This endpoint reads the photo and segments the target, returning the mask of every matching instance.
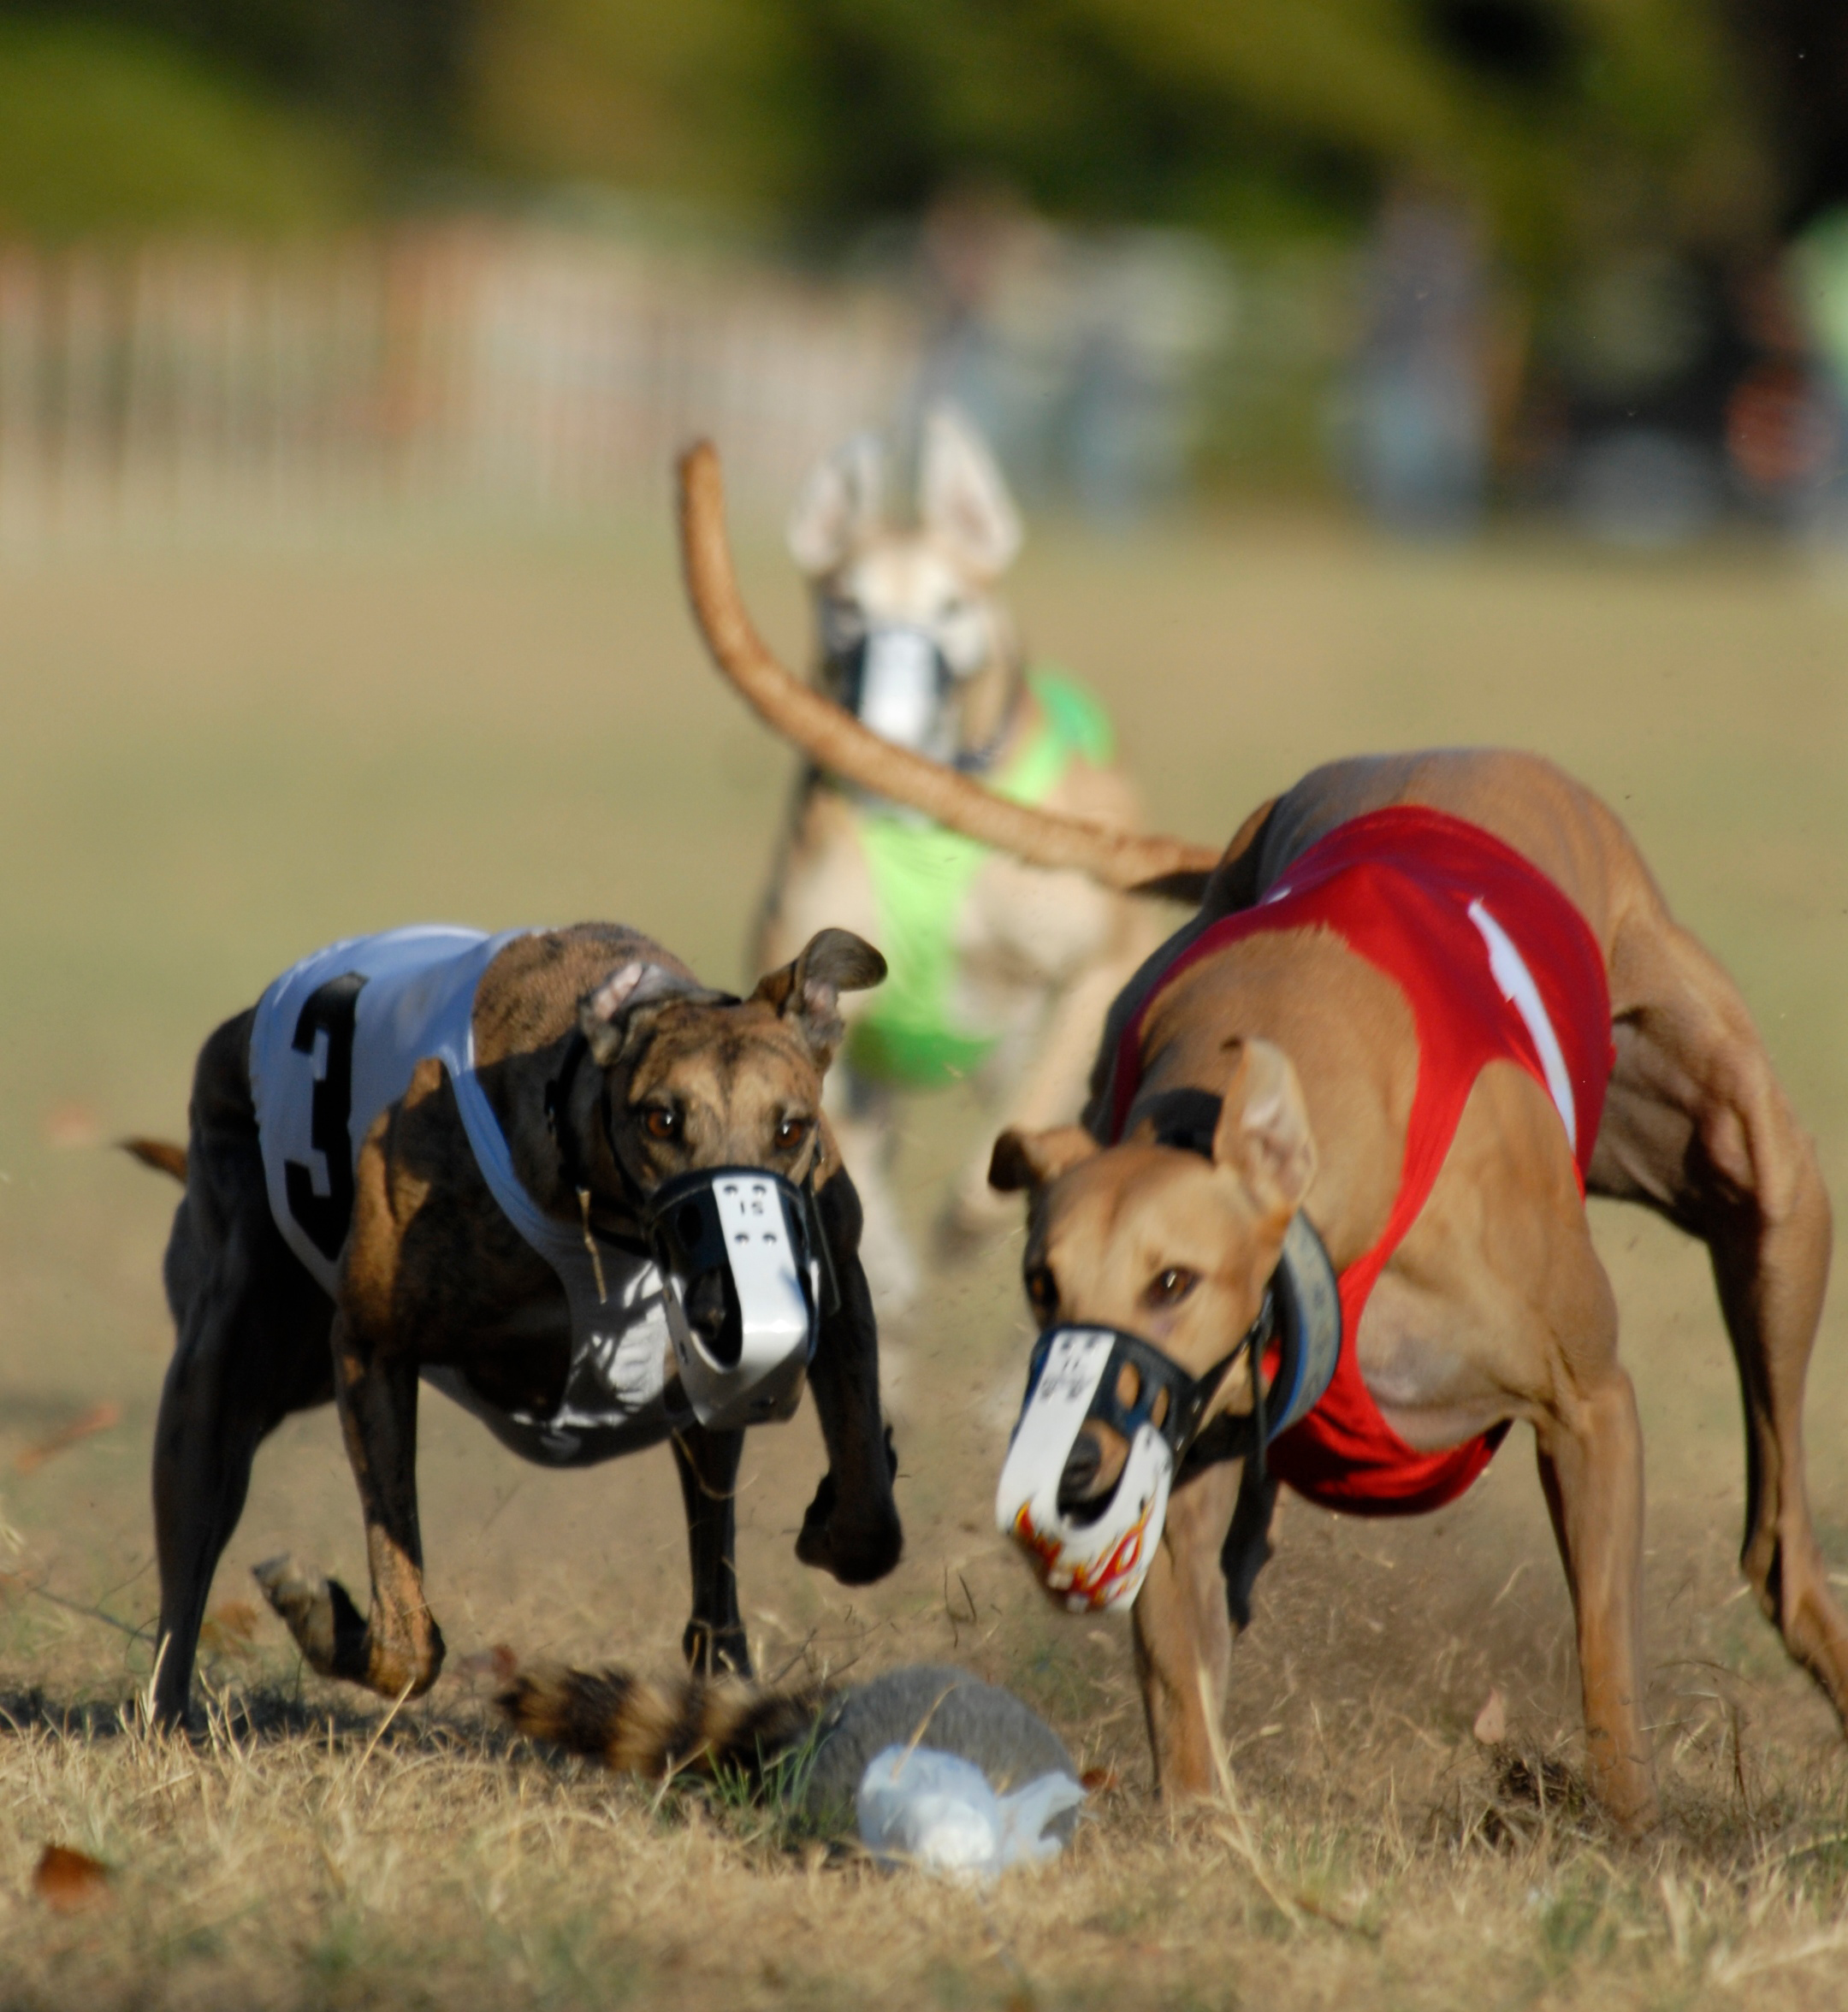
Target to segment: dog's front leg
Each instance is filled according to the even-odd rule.
[[[839,1305],[822,1323],[808,1381],[831,1463],[807,1512],[797,1545],[797,1557],[850,1585],[873,1582],[892,1570],[903,1550],[903,1529],[891,1489],[897,1461],[880,1409],[877,1326],[868,1283],[857,1252],[861,1219],[858,1198],[845,1172],[840,1170],[820,1189],[818,1199],[840,1293]]]
[[[342,1430],[364,1514],[371,1592],[370,1612],[362,1625],[350,1597],[340,1583],[305,1575],[286,1557],[258,1567],[258,1577],[269,1601],[285,1621],[311,1666],[323,1675],[352,1680],[388,1697],[426,1691],[441,1670],[445,1643],[424,1600],[415,1474],[418,1364],[407,1347],[381,1347],[366,1340],[344,1310],[335,1319],[331,1337],[336,1396]]]
[[[1232,1518],[1241,1469],[1236,1463],[1214,1465],[1174,1492],[1154,1561],[1132,1611],[1136,1665],[1143,1695],[1158,1791],[1169,1802],[1211,1794],[1216,1785],[1215,1749],[1229,1678],[1232,1634],[1221,1556]]]
[[[1633,1834],[1651,1827],[1657,1813],[1648,1736],[1644,1725],[1641,1592],[1644,1519],[1643,1453],[1634,1391],[1627,1374],[1612,1360],[1604,1374],[1585,1384],[1568,1383],[1537,1425],[1539,1471],[1575,1608],[1590,1785],[1621,1828]]]
[[[736,1481],[744,1440],[743,1432],[713,1432],[696,1424],[675,1432],[672,1441],[688,1528],[692,1584],[692,1613],[683,1638],[683,1652],[689,1665],[698,1675],[752,1674],[748,1642],[737,1602],[735,1556],[736,1525]]]

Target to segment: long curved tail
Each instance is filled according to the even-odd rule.
[[[560,1668],[521,1674],[497,1701],[519,1731],[600,1760],[613,1770],[657,1778],[684,1771],[708,1774],[729,1765],[756,1776],[775,1756],[807,1739],[833,1694],[822,1686],[782,1691],[741,1679],[689,1675],[657,1682],[611,1668],[598,1672]]]
[[[143,1137],[129,1137],[117,1142],[121,1150],[150,1168],[167,1174],[182,1185],[187,1183],[188,1166],[187,1148],[178,1144]]]
[[[888,743],[791,672],[767,647],[749,618],[737,583],[725,524],[722,476],[717,453],[708,441],[699,441],[680,459],[680,529],[684,577],[696,622],[716,664],[761,718],[826,771],[920,811],[946,827],[1040,867],[1078,870],[1113,888],[1198,902],[1221,853],[1171,837],[1124,832],[1004,799],[947,766]]]

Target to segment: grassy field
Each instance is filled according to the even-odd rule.
[[[775,1814],[629,1785],[507,1742],[488,1710],[496,1650],[671,1664],[686,1609],[681,1514],[665,1452],[572,1478],[524,1467],[438,1396],[425,1396],[420,1466],[430,1589],[452,1658],[430,1697],[400,1712],[307,1678],[250,1582],[251,1563],[287,1546],[364,1584],[358,1508],[331,1413],[293,1421],[268,1446],[215,1592],[204,1667],[216,1734],[193,1747],[148,1740],[122,1712],[147,1672],[155,1590],[145,1491],[151,1423],[170,1336],[157,1275],[174,1191],[106,1147],[130,1130],[180,1136],[197,1044],[296,955],[333,937],[406,920],[631,920],[732,982],[792,766],[703,667],[683,613],[664,528],[615,526],[547,537],[403,529],[301,555],[74,558],[0,575],[0,2005],[676,2005],[1643,2007],[1837,2005],[1848,1988],[1848,1766],[1833,1719],[1757,1618],[1733,1569],[1742,1490],[1738,1396],[1701,1254],[1651,1220],[1600,1211],[1649,1443],[1650,1696],[1669,1825],[1646,1849],[1620,1847],[1578,1804],[1571,1618],[1523,1432],[1468,1500],[1431,1519],[1380,1527],[1288,1505],[1227,1716],[1236,1799],[1171,1825],[1153,1812],[1125,1627],[1055,1616],[989,1528],[992,1482],[1022,1367],[1014,1248],[933,1279],[926,1312],[890,1343],[909,1550],[887,1583],[852,1595],[796,1565],[791,1539],[821,1463],[810,1418],[753,1438],[741,1494],[743,1602],[764,1665],[857,1672],[949,1656],[1020,1689],[1108,1779],[1070,1855],[983,1895],[880,1874],[791,1836]],[[1553,754],[1626,817],[1679,908],[1738,974],[1839,1192],[1848,1192],[1848,791],[1843,788],[1848,599],[1789,561],[1748,551],[1620,564],[1526,543],[1407,555],[1324,524],[1231,521],[1146,541],[1045,531],[1023,564],[1016,598],[1034,646],[1080,668],[1116,706],[1129,757],[1165,826],[1207,839],[1318,759],[1359,749],[1496,740]],[[1836,1293],[1810,1382],[1811,1485],[1829,1554],[1848,1566],[1848,1325]],[[961,1097],[915,1109],[902,1171],[918,1223],[982,1117]],[[33,1894],[32,1871],[47,1843],[88,1851],[113,1869],[96,1906],[60,1913]],[[767,541],[744,553],[747,582],[773,635],[797,649],[804,618],[788,568]],[[1471,1729],[1492,1689],[1506,1701],[1508,1740],[1488,1749]]]

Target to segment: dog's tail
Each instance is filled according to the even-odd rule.
[[[178,1144],[143,1137],[129,1137],[118,1141],[120,1148],[146,1166],[166,1174],[183,1185],[187,1183],[188,1173],[187,1148]]]
[[[717,453],[702,441],[683,455],[680,464],[680,537],[687,587],[697,624],[719,667],[764,720],[828,772],[923,813],[938,823],[1037,866],[1081,871],[1109,886],[1199,902],[1221,853],[1175,837],[1127,832],[1001,798],[951,767],[887,742],[786,669],[755,631],[737,587],[725,525],[722,479]]]
[[[807,1740],[834,1694],[825,1686],[783,1690],[736,1678],[684,1675],[658,1682],[617,1670],[551,1669],[521,1674],[497,1701],[518,1730],[595,1759],[614,1770],[659,1779],[680,1772],[709,1774],[730,1765],[755,1777],[779,1755]]]

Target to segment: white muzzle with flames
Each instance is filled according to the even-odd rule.
[[[1043,1358],[1036,1365],[1001,1475],[996,1500],[997,1525],[1028,1551],[1048,1591],[1072,1612],[1099,1611],[1133,1602],[1146,1576],[1162,1531],[1175,1469],[1173,1451],[1160,1430],[1146,1417],[1134,1421],[1122,1472],[1108,1496],[1074,1512],[1060,1508],[1062,1479],[1081,1431],[1097,1411],[1120,1340],[1111,1329],[1066,1328],[1051,1330]]]

